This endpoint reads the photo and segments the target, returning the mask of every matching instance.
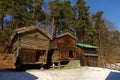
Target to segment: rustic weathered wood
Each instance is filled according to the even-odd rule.
[[[44,30],[40,29],[39,28],[35,26],[30,26],[32,27],[28,27],[17,29],[13,35],[12,34],[10,45],[13,48],[11,49],[13,54],[15,54],[15,63],[19,57],[19,61],[17,62],[20,62],[22,64],[42,64],[40,65],[46,64],[47,60],[47,56],[49,47],[50,39],[50,35],[46,32]]]
[[[60,62],[69,61],[72,59],[77,59],[76,47],[75,43],[76,45],[76,38],[69,33],[65,33],[65,34],[60,35],[56,37],[51,41],[50,46],[50,50],[51,52],[47,55],[51,55],[51,62],[60,63]]]
[[[50,49],[57,49],[57,41],[55,40],[51,40],[50,43]]]

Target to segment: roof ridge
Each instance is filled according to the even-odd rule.
[[[70,33],[68,32],[61,34],[55,37],[58,38],[59,38],[63,36],[68,35],[75,39],[78,39]]]

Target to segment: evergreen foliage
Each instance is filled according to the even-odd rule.
[[[87,6],[85,0],[77,0],[75,5],[73,7],[71,4],[70,0],[51,0],[46,2],[43,0],[0,0],[0,24],[1,28],[0,33],[0,39],[3,39],[10,36],[14,29],[25,26],[35,25],[39,23],[39,26],[43,26],[46,30],[50,29],[53,36],[67,32],[69,32],[78,38],[78,40],[77,42],[85,43],[98,46],[98,51],[104,55],[108,55],[109,53],[113,54],[114,53],[120,54],[119,48],[120,42],[120,35],[119,31],[115,30],[114,31],[110,30],[111,26],[109,28],[108,24],[112,25],[106,20],[104,20],[102,16],[104,12],[103,11],[99,11],[94,14],[91,14],[89,11],[90,6]],[[7,14],[12,16],[12,18],[8,24],[6,25],[4,20]],[[52,28],[52,29],[50,28],[51,26]],[[5,30],[10,30],[8,31]]]

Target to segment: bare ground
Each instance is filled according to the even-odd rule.
[[[7,54],[3,53],[5,54],[0,54],[0,68],[14,68],[13,61],[13,59],[14,55],[12,54]]]

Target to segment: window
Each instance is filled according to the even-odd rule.
[[[73,58],[73,51],[69,51],[69,58]]]

